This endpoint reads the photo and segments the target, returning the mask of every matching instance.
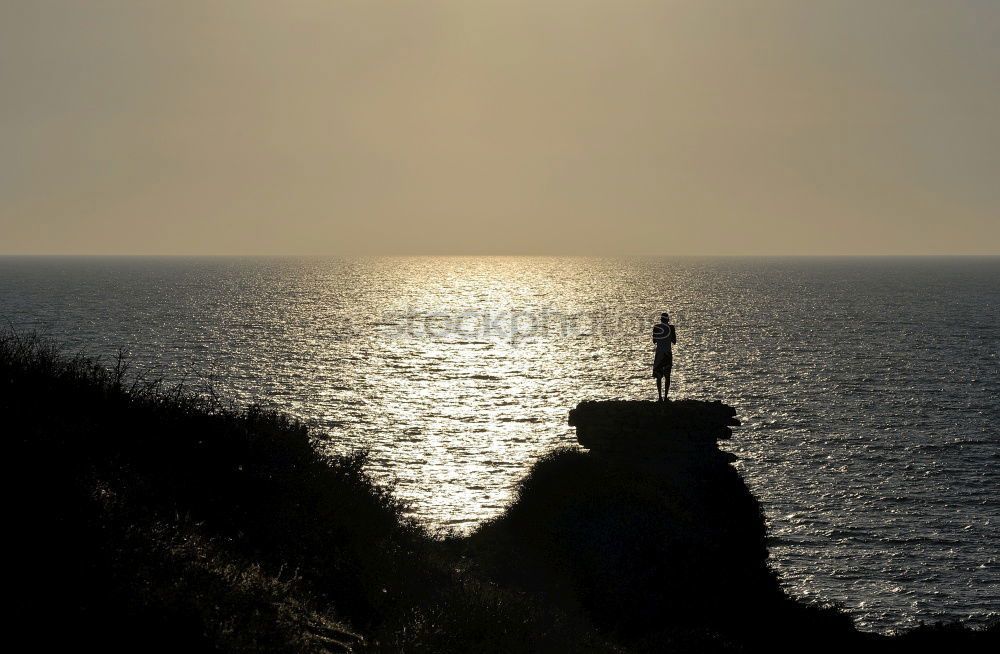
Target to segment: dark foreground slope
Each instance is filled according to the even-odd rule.
[[[235,408],[130,377],[120,364],[109,369],[86,359],[61,357],[35,338],[0,335],[0,407],[8,451],[11,559],[12,639],[27,638],[32,650],[284,652],[365,651],[458,652],[499,651],[759,651],[832,645],[891,650],[899,641],[861,635],[837,611],[801,606],[783,596],[766,564],[763,523],[756,501],[715,445],[732,415],[721,405],[582,404],[573,415],[590,452],[558,451],[538,463],[521,485],[518,499],[504,516],[468,539],[434,540],[404,516],[401,506],[365,474],[363,456],[319,456],[307,428],[275,412]],[[907,637],[976,647],[989,636],[953,627]],[[620,448],[623,433],[636,440],[667,423],[691,436],[647,443],[638,458],[634,447]],[[705,419],[723,430],[706,430]]]
[[[8,527],[13,548],[10,586],[17,608],[11,622],[37,652],[95,647],[100,651],[314,652],[357,650],[390,651],[488,651],[603,647],[603,642],[584,626],[567,622],[562,612],[458,575],[438,544],[404,516],[398,503],[363,472],[364,456],[322,457],[316,451],[307,428],[282,415],[258,408],[236,409],[130,377],[120,364],[109,369],[86,359],[61,357],[34,337],[0,336],[0,401],[12,511]]]

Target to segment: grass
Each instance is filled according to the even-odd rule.
[[[510,647],[528,649],[548,638],[581,641],[581,631],[559,633],[562,618],[456,573],[436,541],[404,514],[404,507],[366,473],[364,452],[330,458],[319,454],[308,428],[284,415],[258,407],[229,407],[211,394],[198,395],[132,376],[121,358],[107,366],[86,357],[66,357],[36,335],[0,335],[0,403],[13,463],[10,478],[18,500],[14,520],[20,573],[14,585],[23,599],[19,622],[29,631],[43,630],[53,620],[65,628],[52,636],[76,647],[80,642],[100,643],[103,649],[210,649],[224,651],[323,651],[324,638],[353,643],[353,648],[455,651],[471,646],[485,651],[500,633]]]

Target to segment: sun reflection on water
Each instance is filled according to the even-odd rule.
[[[887,628],[907,619],[938,619],[985,611],[1000,601],[994,554],[1000,531],[995,515],[996,390],[999,386],[995,327],[1000,318],[1000,275],[995,264],[853,260],[468,258],[118,260],[49,267],[7,263],[0,278],[0,301],[13,324],[40,328],[71,348],[106,355],[126,345],[147,374],[191,380],[214,374],[220,394],[245,402],[263,399],[316,424],[332,453],[368,446],[373,474],[396,483],[396,492],[430,527],[468,530],[501,512],[534,459],[555,447],[576,444],[566,414],[583,399],[654,398],[650,328],[661,310],[669,310],[679,330],[671,395],[721,401],[734,405],[745,425],[727,447],[740,457],[737,465],[769,515],[774,564],[793,593],[845,602],[868,628]],[[932,572],[939,581],[931,585],[918,581]]]

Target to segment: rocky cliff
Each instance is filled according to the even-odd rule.
[[[569,420],[586,452],[576,449],[559,450],[540,460],[520,485],[516,500],[504,515],[474,535],[484,567],[497,582],[544,594],[564,606],[576,606],[594,623],[641,649],[673,646],[682,649],[712,641],[753,642],[779,630],[785,633],[815,626],[813,620],[838,623],[838,634],[851,631],[842,614],[812,610],[809,618],[783,594],[767,562],[766,525],[758,503],[730,462],[735,458],[719,450],[717,441],[728,438],[739,423],[734,409],[722,403],[687,400],[661,403],[634,401],[583,402],[570,412]]]

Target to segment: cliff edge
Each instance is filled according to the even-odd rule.
[[[693,464],[734,461],[735,457],[718,449],[717,441],[731,438],[733,427],[741,425],[734,408],[719,401],[682,400],[662,402],[640,401],[585,401],[569,412],[569,424],[576,427],[578,443],[593,453],[604,456],[641,457],[648,454],[650,461]]]

